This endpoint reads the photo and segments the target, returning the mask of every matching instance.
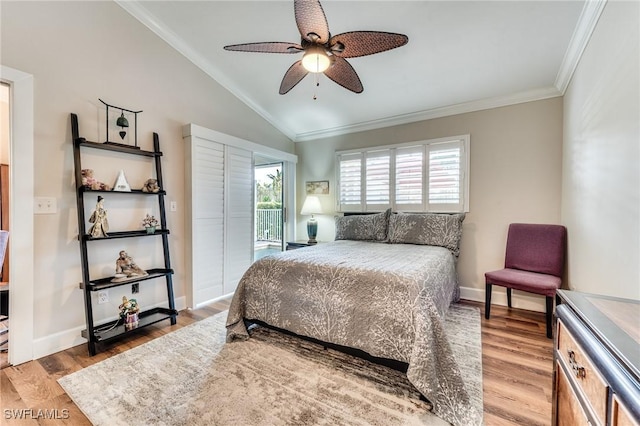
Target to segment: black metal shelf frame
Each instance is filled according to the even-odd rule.
[[[141,282],[157,278],[161,278],[174,273],[172,269],[155,268],[146,271],[149,275],[131,278],[126,280],[113,282],[112,279],[115,277],[109,277],[92,280],[89,283],[87,287],[89,291],[98,291],[119,286]],[[82,288],[84,288],[84,284],[80,283]]]
[[[85,193],[93,192],[94,193],[124,194],[122,195],[166,195],[166,191],[162,190],[158,192],[145,192],[141,190],[137,189],[133,189],[130,191],[125,191],[103,190],[97,190],[91,189],[83,186],[78,190]]]
[[[81,336],[89,339],[89,336],[92,336],[92,340],[99,342],[104,342],[104,341],[119,337],[125,334],[134,332],[139,329],[167,319],[175,319],[175,316],[179,314],[175,309],[159,308],[153,308],[139,313],[139,323],[137,327],[132,329],[126,329],[122,320],[120,319],[101,324],[93,329],[93,333],[89,334],[86,329],[81,331]]]
[[[166,229],[156,229],[154,233],[149,233],[145,230],[127,231],[109,232],[107,237],[93,237],[90,235],[86,234],[82,236],[82,239],[86,241],[97,241],[111,239],[131,238],[136,237],[143,237],[148,236],[148,237],[166,234],[170,234],[170,231]]]
[[[129,334],[132,330],[125,329],[124,324],[117,324],[117,320],[96,327],[94,323],[92,301],[92,292],[159,278],[164,278],[166,282],[168,308],[155,308],[139,313],[139,329],[170,318],[171,324],[176,324],[177,311],[175,305],[172,276],[174,272],[171,268],[168,237],[170,233],[167,227],[165,201],[166,192],[164,190],[161,163],[162,153],[159,147],[159,135],[153,132],[154,151],[148,151],[124,146],[92,142],[80,137],[77,114],[70,114],[74,153],[74,160],[79,237],[82,272],[82,281],[79,285],[84,294],[86,328],[81,335],[87,339],[89,355],[96,355],[98,343]],[[125,194],[134,196],[147,195],[158,196],[160,227],[154,234],[148,234],[145,230],[110,232],[107,237],[95,238],[87,234],[84,201],[85,193]],[[93,190],[82,186],[81,148],[87,148],[118,152],[151,158],[155,163],[156,178],[161,191],[152,193],[135,190],[128,192]],[[88,242],[124,238],[146,237],[149,236],[158,236],[162,238],[164,267],[147,270],[148,275],[124,281],[112,282],[113,277],[91,279],[89,272]]]
[[[154,157],[162,156],[164,154],[160,151],[148,151],[139,149],[131,148],[120,145],[112,145],[103,143],[88,141],[84,138],[78,137],[74,139],[75,145],[104,150],[119,152],[141,156]],[[77,122],[77,115],[76,120]]]

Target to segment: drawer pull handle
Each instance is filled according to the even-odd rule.
[[[586,371],[584,367],[580,366],[577,362],[575,358],[575,352],[571,350],[568,350],[569,362],[570,365],[574,373],[577,378],[582,379],[586,377]]]

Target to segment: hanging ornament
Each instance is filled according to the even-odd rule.
[[[114,145],[135,149],[140,149],[137,142],[138,116],[139,113],[143,112],[142,110],[136,111],[113,105],[108,104],[99,98],[100,102],[105,105],[105,127],[106,139],[104,143]],[[112,110],[110,115],[110,108],[117,110],[121,110],[121,114],[115,121],[115,127],[120,127],[119,135],[123,141],[127,135],[128,141],[133,139],[133,145],[125,143],[112,142],[109,137],[110,129],[114,128],[112,120],[114,115]],[[129,121],[124,114],[124,110],[129,114],[133,114],[133,138],[131,136],[128,132],[130,125]]]
[[[121,111],[121,115],[117,120],[116,125],[122,128],[123,130],[122,129],[119,133],[121,139],[124,139],[126,132],[124,129],[125,128],[129,127],[129,124],[127,119],[124,115],[124,111]]]

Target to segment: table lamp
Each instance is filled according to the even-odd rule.
[[[319,198],[316,196],[310,195],[306,197],[301,210],[301,215],[311,215],[311,218],[307,222],[307,231],[309,239],[307,244],[315,244],[317,243],[316,239],[318,227],[317,221],[313,215],[316,214],[322,214],[322,207]]]

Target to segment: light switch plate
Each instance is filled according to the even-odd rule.
[[[57,213],[57,201],[55,197],[36,197],[35,199],[34,214],[53,214]]]

